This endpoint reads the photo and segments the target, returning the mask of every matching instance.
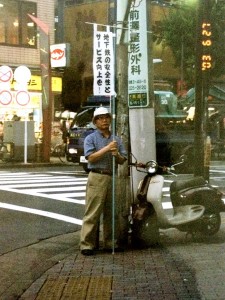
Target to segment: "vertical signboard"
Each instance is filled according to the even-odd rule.
[[[195,165],[194,176],[204,176],[208,181],[209,173],[209,167],[204,165],[204,157],[206,154],[205,149],[207,126],[207,114],[208,116],[207,99],[209,94],[210,78],[210,72],[213,64],[211,51],[213,40],[213,34],[211,26],[211,13],[213,4],[211,0],[199,0],[197,8],[197,24],[196,47],[195,82],[195,150],[195,159],[194,163]]]
[[[148,17],[150,14],[150,1],[142,0],[136,0],[131,2],[131,6],[129,14],[129,49],[128,58],[129,62],[128,71],[128,95],[129,117],[130,138],[131,152],[138,160],[144,161],[155,160],[156,158],[155,121],[154,109],[152,104],[153,100],[151,95],[152,89],[151,63],[151,51],[152,49],[149,35],[150,31],[150,21]],[[138,184],[144,175],[133,169],[133,191],[135,196],[137,190]]]
[[[93,91],[94,95],[108,95],[113,96],[115,95],[114,82],[114,60],[113,37],[113,33],[109,31],[98,31],[95,24],[94,33],[94,44],[93,63],[94,83],[93,87]]]
[[[135,107],[147,107],[149,104],[148,81],[148,62],[147,39],[147,23],[146,4],[146,0],[135,0],[132,5],[129,16],[129,55],[128,78],[128,103],[130,108]]]

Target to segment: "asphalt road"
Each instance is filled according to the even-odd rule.
[[[4,170],[0,171],[0,254],[7,253],[16,249],[24,247],[55,236],[78,231],[80,228],[80,224],[84,211],[84,196],[86,180],[87,175],[76,170],[76,176],[74,168],[69,167],[57,168],[53,167],[51,168],[9,170]],[[75,192],[71,189],[76,189],[75,193],[79,197],[68,195],[68,192]]]

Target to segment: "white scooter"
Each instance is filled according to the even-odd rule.
[[[162,202],[164,179],[163,175],[158,174],[166,171],[171,173],[175,166],[182,163],[182,161],[175,165],[169,168],[163,168],[158,166],[157,162],[152,160],[145,164],[139,163],[131,163],[130,166],[135,166],[137,170],[146,173],[146,175],[139,185],[136,199],[132,207],[132,244],[135,246],[149,246],[159,242],[159,229],[175,228],[188,234],[194,235],[199,234],[209,236],[216,234],[219,230],[221,225],[221,219],[220,212],[225,212],[225,206],[222,200],[222,193],[212,186],[202,177],[196,177],[186,180],[178,180],[171,183],[170,190],[170,195],[173,208],[173,215],[168,215],[163,208]]]

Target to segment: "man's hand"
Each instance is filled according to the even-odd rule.
[[[107,146],[108,148],[108,152],[111,152],[113,156],[117,156],[118,154],[118,149],[117,142],[115,141],[110,142]]]

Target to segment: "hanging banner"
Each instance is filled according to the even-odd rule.
[[[113,38],[113,33],[109,31],[98,31],[94,29],[94,40],[93,63],[93,72],[94,76],[93,95],[108,95],[113,96],[115,95],[114,82],[114,61]]]
[[[130,108],[135,107],[146,107],[149,105],[148,80],[148,74],[147,37],[147,25],[146,4],[146,0],[136,0],[133,1],[129,15],[129,51],[128,82],[128,94],[129,98],[128,103]]]

